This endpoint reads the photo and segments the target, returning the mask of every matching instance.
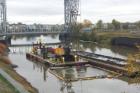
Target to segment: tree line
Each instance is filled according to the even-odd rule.
[[[115,33],[117,37],[117,35],[118,34],[118,31],[125,32],[127,32],[124,34],[128,34],[127,30],[128,31],[140,31],[140,21],[133,23],[127,23],[129,22],[124,23],[120,22],[115,19],[113,19],[111,23],[105,23],[101,20],[100,20],[95,24],[94,24],[89,20],[85,19],[87,20],[85,20],[81,23],[74,24],[72,29],[73,33],[73,36],[76,38],[81,39],[87,41],[100,42],[104,41],[103,42],[105,41],[110,42],[111,38],[110,37],[112,36],[108,35],[113,33],[116,32],[117,32],[117,33]],[[100,33],[101,32],[112,32],[108,34],[106,34],[108,33],[104,33],[104,35],[100,35],[100,36],[96,34]],[[86,28],[88,28],[91,30],[87,32],[83,30]],[[120,32],[119,33],[120,35]]]
[[[79,24],[82,25],[84,27],[91,27],[91,25],[93,29],[97,31],[108,30],[108,31],[112,30],[116,31],[119,30],[117,31],[124,30],[130,30],[128,29],[133,30],[135,29],[136,30],[140,30],[140,21],[134,22],[135,23],[126,22],[124,23],[119,21],[115,19],[113,19],[111,23],[105,23],[101,20],[100,19],[97,23],[93,24],[90,20],[85,19],[82,23],[78,23],[79,26]]]

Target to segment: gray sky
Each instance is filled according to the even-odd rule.
[[[14,22],[21,22],[29,24],[34,23],[54,24],[59,24],[63,23],[63,18],[64,18],[63,14],[64,9],[63,11],[64,5],[63,7],[64,0],[7,0],[7,7],[8,17],[8,21],[13,23]],[[139,9],[140,4],[140,0],[81,0],[81,19],[88,19],[92,21],[94,23],[101,19],[105,22],[111,22],[112,19],[116,19],[122,22],[128,22],[126,21],[133,22],[140,20],[140,7]]]

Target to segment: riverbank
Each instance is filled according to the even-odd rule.
[[[11,77],[17,82],[21,84],[28,92],[29,90],[29,93],[38,93],[38,91],[34,88],[31,86],[32,85],[25,80],[27,79],[25,79],[18,74],[16,72],[13,68],[1,61],[0,62],[0,68],[3,70]],[[1,82],[4,82],[2,83],[6,85],[2,87],[6,87],[4,88],[1,87],[2,86],[0,83],[0,89],[0,93],[20,93],[18,92],[17,92],[15,88],[9,83],[9,84],[4,80],[7,80],[3,78],[5,77],[1,77],[0,80],[1,78]],[[3,92],[4,91],[6,92]]]
[[[1,75],[0,76],[0,93],[19,93],[6,79]]]
[[[84,41],[93,42],[95,42],[99,44],[108,44],[112,45],[110,44],[114,45],[112,44],[117,45],[128,46],[132,47],[131,46],[133,47],[137,45],[134,44],[140,44],[139,39],[140,41],[140,33],[135,33],[128,31],[130,32],[126,31],[112,31],[100,32],[94,31],[96,32],[81,33],[81,36],[78,38]],[[123,37],[123,41],[122,39]]]

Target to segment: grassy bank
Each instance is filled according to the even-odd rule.
[[[135,38],[139,38],[140,37],[140,33],[136,33],[125,31],[113,31],[109,32],[95,32],[98,38],[99,38],[98,41],[100,43],[107,43],[107,44],[111,43],[112,38],[119,37],[124,37]]]
[[[29,83],[22,77],[18,74],[17,74],[15,70],[12,69],[14,68],[12,68],[8,65],[3,62],[0,61],[0,68],[2,69],[7,73],[14,79],[18,82],[23,85],[23,87],[31,93],[38,93],[38,91],[34,88],[32,87],[30,83]],[[1,93],[17,93],[19,92],[14,92],[15,91],[13,90],[15,89],[10,86],[5,86],[7,87],[2,89],[0,88],[0,92]],[[3,84],[5,82],[5,85],[6,84],[10,85],[7,83],[7,81],[6,83],[5,80],[1,77],[2,78],[0,78],[2,82],[3,80]],[[11,91],[14,91],[12,92],[1,92],[2,91],[7,91],[8,88],[10,90],[11,88]],[[1,85],[0,84],[0,86],[1,86]]]
[[[105,36],[112,37],[125,36],[130,37],[135,35],[127,31],[107,31],[105,32],[97,32],[95,33],[99,36]]]
[[[103,31],[101,32],[97,31],[99,32],[95,31],[96,32],[86,33],[82,33],[81,37],[79,38],[86,41],[91,41],[103,44],[110,44],[110,43],[112,39],[112,38],[119,37],[126,37],[135,38],[133,37],[138,38],[140,37],[140,33],[136,33],[125,31],[105,31],[107,32]]]
[[[0,74],[0,93],[19,93],[6,79],[2,76]]]

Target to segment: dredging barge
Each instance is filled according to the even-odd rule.
[[[42,57],[41,56],[30,53],[26,53],[26,57],[27,59],[35,62],[39,62],[45,64],[46,64],[51,67],[61,67],[74,66],[78,66],[89,65],[102,69],[109,71],[111,71],[112,73],[112,71],[123,75],[128,76],[128,71],[125,71],[127,70],[123,67],[127,64],[126,63],[124,59],[115,58],[107,57],[109,56],[100,55],[92,53],[85,52],[80,51],[76,51],[72,53],[76,54],[75,55],[80,57],[84,60],[80,61],[69,62],[61,63],[56,63],[48,59],[45,59]],[[105,58],[111,58],[111,61],[101,59],[101,60],[95,57],[95,55],[98,56]],[[87,56],[87,54],[90,54],[90,56]],[[92,54],[92,57],[91,55]]]
[[[127,76],[130,75],[125,67],[127,66],[127,61],[126,59],[111,57],[112,56],[107,56],[99,54],[92,53],[81,51],[71,51],[71,50],[68,45],[66,48],[66,46],[62,48],[60,44],[59,44],[58,48],[47,47],[47,49],[41,42],[36,45],[37,44],[33,44],[33,48],[32,53],[26,53],[26,58],[34,62],[39,62],[48,65],[50,67],[59,67],[76,66],[83,66],[88,65],[93,66],[97,68],[98,68],[112,72],[115,72],[119,74]],[[58,59],[59,59],[59,62],[55,61]],[[136,73],[134,72],[131,74],[133,75]],[[57,49],[59,49],[59,53],[58,51]],[[68,60],[64,60],[67,59],[68,57]],[[60,49],[61,50],[61,54],[60,51]],[[59,56],[59,58],[56,57]],[[35,51],[33,50],[36,49]],[[37,50],[39,49],[40,51]],[[63,49],[63,54],[62,52]],[[60,56],[59,54],[60,53]]]

